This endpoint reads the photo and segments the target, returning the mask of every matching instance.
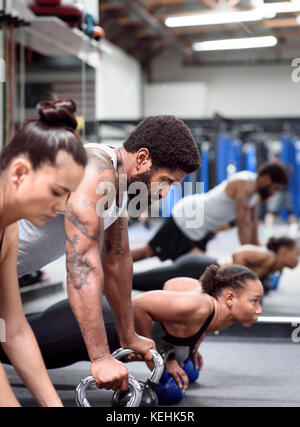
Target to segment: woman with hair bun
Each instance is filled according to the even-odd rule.
[[[235,251],[232,257],[234,263],[246,266],[255,272],[260,278],[264,286],[266,293],[270,289],[269,284],[269,276],[276,272],[281,272],[285,268],[294,269],[299,264],[300,247],[297,240],[287,237],[272,237],[267,242],[266,247],[250,245],[243,245]]]
[[[262,282],[267,293],[269,287],[269,275],[276,272],[280,272],[286,267],[292,269],[298,265],[300,252],[300,247],[298,242],[294,239],[286,237],[271,237],[265,246],[258,246],[249,244],[238,247],[232,254],[232,263],[242,265],[249,268],[256,273]],[[164,266],[149,270],[135,273],[133,277],[133,289],[144,291],[159,289],[169,289],[169,284],[164,284],[170,279],[178,277],[189,277],[197,279],[201,276],[207,266],[212,264],[219,265],[225,265],[222,261],[203,254],[194,253],[184,255],[176,260],[170,265]],[[172,282],[172,290],[176,290],[174,287],[174,282]]]
[[[52,102],[42,102],[36,107],[40,118],[26,122],[0,154],[0,317],[5,328],[1,330],[2,347],[7,356],[40,406],[62,406],[62,402],[56,392],[48,376],[37,342],[24,314],[19,289],[17,275],[18,238],[18,220],[24,218],[39,226],[55,216],[57,212],[63,212],[69,195],[77,188],[83,176],[87,159],[83,145],[76,132],[77,123],[75,118],[76,104],[71,100],[56,100]],[[10,386],[4,370],[0,363],[0,406],[20,406]]]
[[[208,266],[199,281],[191,278],[185,278],[173,279],[180,281],[181,290],[189,289],[189,292],[179,292],[179,284],[175,283],[178,291],[150,291],[137,296],[133,300],[135,325],[138,333],[142,333],[147,337],[152,337],[156,344],[158,351],[166,345],[170,345],[176,348],[176,358],[167,362],[166,367],[167,371],[173,376],[179,387],[188,387],[188,379],[182,367],[183,363],[188,357],[192,357],[195,368],[203,365],[202,357],[198,351],[198,347],[206,335],[212,332],[223,330],[234,324],[238,324],[245,327],[249,327],[256,322],[262,311],[260,303],[264,291],[261,283],[256,274],[246,267],[235,265],[220,267],[216,265]]]
[[[201,368],[203,363],[198,347],[206,335],[214,331],[224,329],[236,323],[249,328],[262,312],[260,302],[263,295],[263,288],[256,274],[247,268],[239,265],[232,265],[224,267],[213,265],[206,269],[200,281],[189,278],[173,279],[180,281],[181,289],[189,288],[189,292],[168,291],[162,290],[146,292],[133,298],[134,323],[137,333],[154,340],[158,351],[162,351],[167,346],[175,347],[176,355],[174,360],[168,360],[166,367],[167,371],[172,375],[180,388],[187,388],[189,383],[188,378],[182,366],[188,358],[192,358],[196,369]],[[45,312],[28,314],[28,320],[36,336],[48,369],[67,366],[77,362],[89,359],[85,344],[77,322],[72,312],[67,298],[48,308]],[[102,308],[109,345],[111,353],[120,347],[120,343],[112,310],[104,297]],[[0,350],[0,361],[8,362],[5,356]]]

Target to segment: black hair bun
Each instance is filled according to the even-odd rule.
[[[41,121],[42,121],[52,126],[62,127],[66,127],[70,128],[74,130],[77,128],[77,121],[75,117],[76,108],[76,104],[73,100],[69,99],[58,99],[54,101],[46,101],[40,102],[37,106],[37,110]]]
[[[212,264],[206,268],[203,274],[200,278],[202,288],[205,293],[211,294],[215,289],[217,280],[216,281],[216,277],[220,269],[220,267],[216,265]]]
[[[278,248],[278,239],[273,237],[271,237],[268,241],[266,245],[267,248],[272,251],[277,252]]]

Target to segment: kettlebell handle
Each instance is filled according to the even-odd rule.
[[[93,376],[88,376],[82,380],[76,389],[75,395],[76,403],[78,407],[92,407],[86,397],[86,391],[97,384]],[[129,400],[126,405],[126,407],[138,407],[140,404],[142,396],[142,390],[140,385],[138,381],[131,375],[129,375],[129,389],[131,392],[131,396]]]
[[[164,363],[163,359],[159,353],[155,350],[151,349],[150,352],[151,352],[153,356],[154,368],[152,371],[150,376],[147,381],[148,383],[156,385],[158,384],[164,370]],[[118,349],[112,353],[112,358],[113,357],[118,360],[122,360],[132,354],[134,351],[130,349],[118,348],[120,349]]]

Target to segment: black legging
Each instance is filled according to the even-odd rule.
[[[64,367],[80,361],[89,361],[89,357],[80,329],[71,309],[67,299],[50,306],[45,312],[26,315],[26,317],[34,332],[42,353],[47,368],[50,369]],[[105,298],[103,298],[103,315],[110,351],[112,352],[120,347],[119,340],[112,312]],[[4,363],[10,364],[10,362],[0,344],[0,361]]]
[[[146,291],[162,289],[165,282],[170,279],[177,277],[188,277],[196,279],[199,279],[207,267],[213,264],[218,265],[217,260],[206,255],[202,254],[193,253],[191,254],[186,254],[178,258],[170,265],[164,266],[141,272],[135,273],[133,276],[132,288],[136,290]]]

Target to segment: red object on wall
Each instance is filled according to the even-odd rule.
[[[82,12],[77,6],[69,5],[54,6],[44,5],[44,6],[37,4],[33,4],[29,6],[32,12],[39,16],[56,16],[60,18],[66,22],[69,26],[74,27],[80,27],[82,20]]]
[[[57,6],[61,4],[61,0],[35,0],[35,3],[39,5],[46,5],[53,6]]]

